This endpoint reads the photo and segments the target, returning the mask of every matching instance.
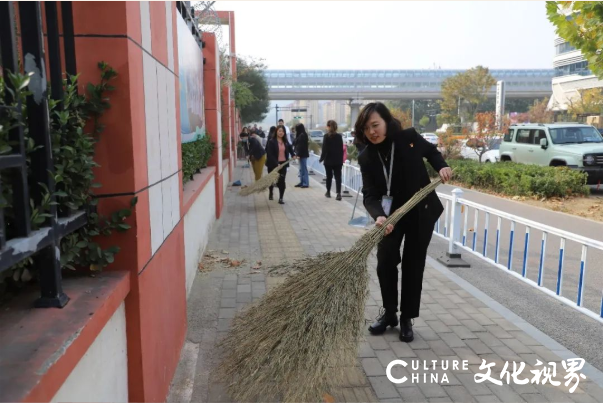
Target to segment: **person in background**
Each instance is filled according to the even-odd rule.
[[[363,184],[362,191],[366,210],[375,220],[377,226],[383,226],[388,216],[403,205],[421,189],[431,182],[423,160],[424,157],[445,182],[450,180],[452,173],[436,146],[428,142],[413,128],[402,130],[401,126],[382,102],[368,103],[362,110],[355,124],[356,136],[367,145],[359,158]],[[410,343],[414,338],[411,320],[419,316],[423,276],[428,248],[435,224],[444,210],[441,201],[434,190],[394,226],[390,224],[385,228],[385,236],[377,247],[377,273],[381,290],[383,308],[377,320],[368,329],[372,335],[383,334],[388,326],[393,327],[398,325],[397,311],[398,307],[398,264],[402,263],[402,284],[400,300],[400,327],[399,340]],[[404,239],[404,246],[402,258],[399,250]]]
[[[246,160],[249,156],[248,140],[249,138],[249,130],[247,127],[243,127],[243,129],[239,136],[243,150],[243,154]]]
[[[293,140],[291,136],[290,128],[284,125],[284,120],[279,118],[278,125],[285,127],[287,140],[291,145],[293,144]]]
[[[262,176],[263,170],[266,160],[266,152],[263,146],[261,145],[260,140],[255,130],[252,130],[252,133],[248,140],[250,159],[253,168],[255,179],[255,181],[259,180]]]
[[[326,185],[327,191],[325,195],[328,198],[332,197],[330,193],[333,176],[335,177],[337,195],[336,200],[342,200],[341,193],[341,177],[343,162],[343,147],[344,147],[342,135],[337,132],[337,123],[333,120],[329,120],[327,123],[327,128],[328,132],[323,138],[322,150],[319,162],[324,162],[326,173]]]
[[[305,188],[309,188],[309,175],[307,167],[307,160],[309,157],[309,139],[305,129],[304,125],[300,123],[295,128],[296,135],[295,152],[300,162],[299,167],[300,179],[300,183],[296,185],[296,187]]]
[[[268,141],[274,138],[276,134],[276,126],[271,126],[269,130],[269,135],[268,133],[267,141]]]
[[[268,169],[268,173],[272,172],[279,165],[295,156],[295,153],[291,145],[288,141],[286,135],[286,130],[284,126],[280,125],[276,128],[276,136],[268,141],[266,148],[267,159],[266,160],[266,165]],[[288,166],[281,168],[277,186],[279,190],[279,204],[284,204],[283,199],[286,187],[286,182],[285,182]],[[273,186],[269,186],[269,200],[273,200]]]

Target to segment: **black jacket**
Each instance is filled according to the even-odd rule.
[[[248,146],[250,155],[256,160],[257,160],[261,159],[264,154],[266,154],[265,150],[261,144],[258,139],[251,136],[248,140]]]
[[[300,133],[296,138],[295,149],[296,155],[300,157],[301,158],[308,158],[309,156],[309,139],[307,133]]]
[[[273,168],[277,166],[279,161],[278,160],[279,149],[278,145],[278,141],[275,137],[267,142],[266,147],[267,160],[265,165],[269,168]],[[293,148],[285,138],[285,154],[286,160],[288,160],[295,155]]]
[[[343,139],[341,134],[337,133],[332,135],[327,133],[323,138],[322,150],[320,159],[320,163],[324,161],[324,166],[334,166],[343,165]]]
[[[394,145],[394,157],[393,174],[390,193],[393,198],[391,212],[402,206],[419,190],[431,182],[422,158],[426,159],[438,173],[443,168],[448,166],[436,146],[425,140],[413,127],[394,134],[380,147],[369,142],[366,148],[359,156],[359,164],[361,169],[363,184],[362,192],[364,197],[364,205],[369,214],[375,219],[380,216],[385,216],[381,203],[381,198],[387,194],[387,186],[383,169],[383,165],[378,155],[379,150],[389,158],[390,144]],[[422,235],[430,237],[435,223],[444,210],[442,204],[434,190],[407,214],[407,220],[413,218],[420,223]],[[389,172],[389,162],[386,162],[386,168]]]

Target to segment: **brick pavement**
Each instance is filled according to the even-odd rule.
[[[581,379],[579,386],[572,395],[564,385],[562,359],[439,271],[428,265],[425,270],[420,318],[414,320],[415,340],[409,344],[398,341],[398,329],[389,329],[383,336],[367,336],[360,344],[357,366],[346,369],[348,374],[347,383],[329,392],[337,401],[354,402],[393,401],[425,402],[603,402],[603,391],[593,381]],[[324,188],[313,180],[309,189],[293,188],[297,181],[296,168],[289,170],[285,206],[267,200],[267,193],[244,198],[237,196],[238,188],[227,189],[226,212],[213,228],[208,249],[227,252],[233,258],[245,258],[249,264],[261,259],[264,265],[323,251],[348,248],[365,230],[347,226],[351,211],[346,203],[324,198]],[[183,398],[174,386],[169,401],[229,402],[223,381],[212,376],[212,369],[219,365],[221,352],[216,347],[217,341],[225,335],[235,313],[284,280],[279,277],[268,277],[248,264],[235,269],[220,269],[197,275],[189,301],[189,329],[185,351],[174,382],[189,382],[193,391]],[[487,372],[479,369],[482,359],[494,364],[491,377],[498,380],[506,361],[526,362],[520,378],[531,378],[537,360],[557,363],[556,379],[562,382],[560,386],[526,384],[522,385],[506,384],[499,386],[489,382],[475,383],[474,374]],[[366,318],[369,322],[377,316],[381,300],[375,269],[376,261],[374,255],[369,260],[371,278],[370,293],[366,308]],[[430,366],[432,360],[446,360],[451,368],[453,360],[467,360],[467,367],[429,370],[411,368],[411,362],[426,361]],[[396,385],[388,380],[385,369],[393,359],[405,359],[409,365],[405,368],[396,365],[391,373],[396,377],[408,376],[409,381]],[[235,178],[247,183],[251,180],[250,169],[237,167]],[[196,354],[196,365],[191,365],[186,353]],[[412,373],[420,378],[420,382],[412,382]],[[441,380],[446,373],[447,383]],[[430,382],[437,375],[439,381]]]

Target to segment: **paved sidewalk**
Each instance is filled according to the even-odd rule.
[[[342,402],[405,401],[414,402],[603,402],[603,390],[589,379],[580,379],[579,387],[570,394],[563,378],[566,373],[561,364],[562,359],[440,271],[428,265],[425,270],[420,318],[414,320],[415,340],[409,344],[398,341],[398,329],[388,331],[383,336],[371,336],[366,331],[366,340],[361,342],[357,366],[347,368],[348,381],[335,390],[325,392]],[[224,384],[212,374],[219,365],[221,352],[216,348],[217,341],[226,334],[234,314],[281,282],[284,278],[264,276],[264,272],[250,268],[260,260],[264,265],[323,251],[348,248],[365,230],[347,226],[351,211],[346,203],[324,198],[324,188],[313,180],[309,189],[293,188],[297,182],[296,169],[290,168],[284,206],[267,200],[267,193],[244,198],[237,195],[239,188],[228,188],[225,213],[213,229],[208,248],[218,254],[228,252],[228,257],[247,260],[241,267],[197,274],[189,300],[187,340],[168,401],[175,402],[229,402]],[[476,383],[473,375],[488,372],[479,369],[483,359],[493,364],[491,378],[501,380],[500,374],[506,361],[526,362],[519,378],[533,378],[530,370],[543,369],[535,365],[538,359],[545,364],[556,362],[557,374],[552,378],[561,382],[560,386],[505,383],[500,387],[490,382]],[[370,261],[371,280],[366,312],[367,322],[377,317],[381,302],[374,255]],[[395,359],[407,361],[408,367],[395,366],[391,373],[395,378],[408,377],[406,382],[396,385],[386,378],[386,366]],[[250,169],[237,167],[234,178],[248,184],[251,179]],[[457,370],[452,368],[453,360],[466,360],[468,365]],[[436,370],[424,370],[423,365],[433,366],[432,360],[438,361]],[[441,368],[442,359],[449,365],[447,371]],[[412,365],[420,362],[421,369],[413,370]],[[412,374],[420,379],[412,383]],[[512,362],[508,372],[513,373]]]

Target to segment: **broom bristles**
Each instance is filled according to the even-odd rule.
[[[277,166],[275,169],[252,184],[240,190],[239,195],[244,196],[248,196],[255,193],[260,193],[264,191],[277,183],[280,175],[280,169],[287,165],[292,160],[289,160]]]
[[[229,333],[220,345],[228,353],[219,371],[230,380],[229,389],[231,397],[239,401],[264,400],[273,398],[288,402],[317,401],[333,387],[340,386],[345,377],[345,367],[353,366],[357,357],[358,342],[363,336],[364,313],[368,290],[369,275],[367,268],[368,255],[384,236],[388,224],[394,225],[440,183],[439,179],[422,189],[388,218],[382,227],[376,226],[365,234],[347,252],[326,252],[315,257],[299,259],[290,264],[299,272],[286,278],[285,282],[272,290],[242,313],[236,315]]]

